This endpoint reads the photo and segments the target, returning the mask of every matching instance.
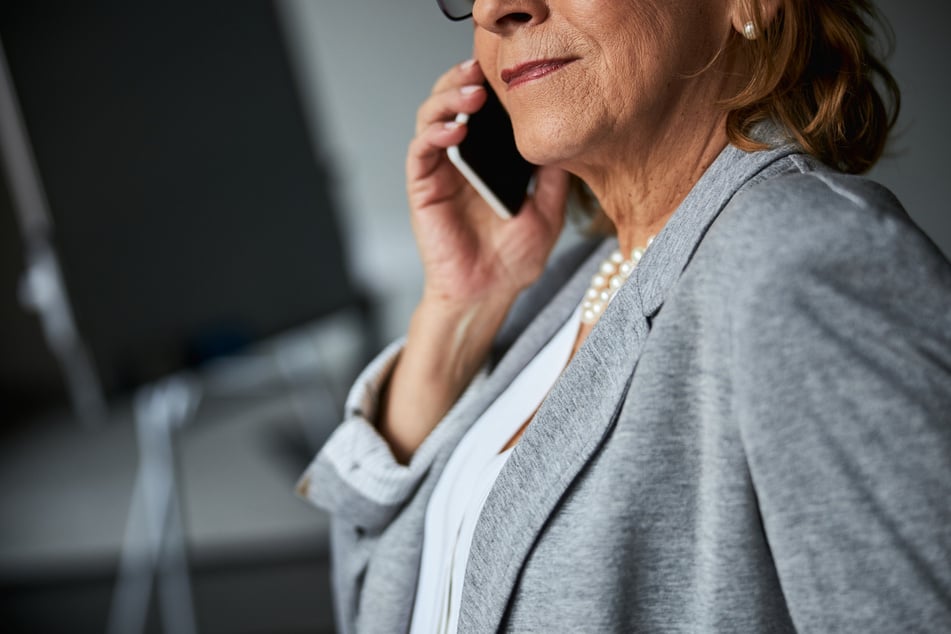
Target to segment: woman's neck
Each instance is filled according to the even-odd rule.
[[[632,248],[644,246],[648,238],[660,232],[681,202],[728,143],[725,127],[725,115],[720,115],[706,126],[688,125],[697,129],[685,134],[683,129],[651,140],[646,144],[641,136],[632,144],[640,147],[619,147],[614,152],[614,160],[579,171],[579,175],[589,186],[606,214],[614,224],[622,252],[629,253]],[[644,153],[643,147],[651,147],[652,151]]]

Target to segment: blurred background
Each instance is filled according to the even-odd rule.
[[[337,422],[347,387],[370,354],[403,331],[422,286],[407,216],[402,165],[417,106],[446,67],[470,56],[470,25],[446,22],[432,0],[333,2],[318,0],[68,3],[36,1],[0,4],[0,35],[19,109],[4,108],[3,140],[8,168],[0,182],[0,618],[6,632],[94,632],[111,631],[332,632],[325,515],[293,496],[295,480]],[[890,154],[871,174],[892,189],[945,254],[951,254],[951,182],[944,151],[950,140],[948,63],[951,46],[943,33],[948,7],[884,0],[878,3],[895,30],[897,44],[890,64],[904,91],[902,118]]]

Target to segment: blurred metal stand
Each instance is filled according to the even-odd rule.
[[[154,578],[158,580],[158,606],[164,631],[176,634],[195,634],[196,626],[187,558],[185,534],[175,454],[175,433],[192,419],[201,397],[201,391],[197,381],[185,376],[174,376],[161,382],[138,389],[134,402],[134,414],[140,459],[109,617],[108,634],[133,634],[145,631]]]
[[[26,270],[20,284],[20,300],[24,307],[36,312],[40,318],[45,338],[62,369],[75,413],[86,426],[94,427],[106,418],[107,406],[99,378],[89,353],[78,331],[51,236],[53,225],[24,122],[21,116],[2,41],[0,41],[0,142],[5,170],[22,235],[26,264]]]
[[[137,389],[134,400],[134,416],[139,453],[139,462],[109,615],[107,634],[140,634],[146,631],[151,598],[156,580],[159,613],[164,631],[174,634],[194,634],[197,630],[187,555],[187,547],[177,460],[177,434],[196,417],[199,403],[260,396],[289,389],[286,394],[309,442],[319,446],[324,438],[312,424],[313,413],[321,408],[298,393],[314,391],[327,401],[334,412],[341,406],[332,381],[325,371],[318,348],[306,335],[281,336],[265,348],[212,362],[198,374],[182,373]]]

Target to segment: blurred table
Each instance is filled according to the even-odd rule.
[[[209,384],[248,382],[238,390],[207,389],[194,418],[178,435],[179,479],[184,506],[187,546],[199,632],[332,632],[327,557],[328,518],[295,496],[294,483],[312,456],[313,448],[336,426],[338,402],[328,396],[327,378],[309,381],[305,372],[292,381],[274,365],[273,376],[267,377],[270,352],[264,351],[245,359],[227,360],[199,377]],[[95,430],[84,429],[66,414],[49,416],[5,434],[0,441],[0,619],[6,632],[100,632],[104,629],[138,461],[138,452],[130,402],[114,405],[110,420]],[[353,354],[360,342],[349,348],[339,328],[322,347],[323,363],[342,375],[352,374]],[[160,631],[153,609],[148,631]],[[302,350],[300,342],[290,341],[290,350]]]

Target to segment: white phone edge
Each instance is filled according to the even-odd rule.
[[[477,192],[489,205],[498,216],[506,221],[514,216],[464,159],[457,145],[447,148],[447,154],[449,159]],[[460,113],[456,116],[455,121],[464,124],[468,122],[469,115],[465,113]]]

